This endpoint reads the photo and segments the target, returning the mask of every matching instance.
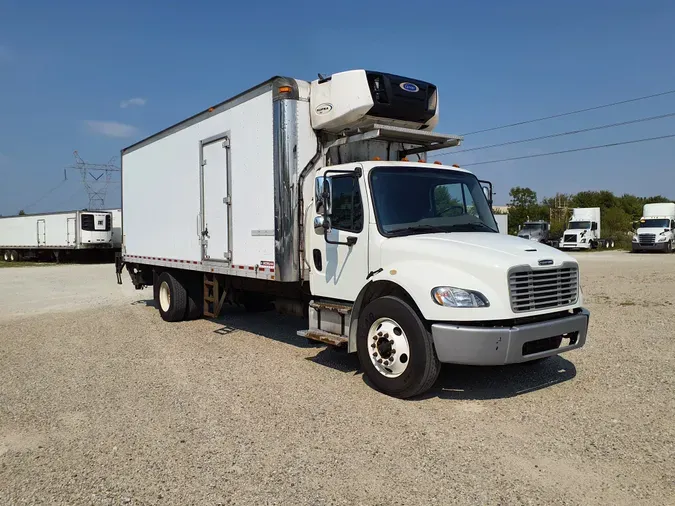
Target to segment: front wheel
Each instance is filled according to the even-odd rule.
[[[357,352],[361,366],[368,378],[377,389],[388,395],[400,398],[409,398],[423,393],[433,386],[440,372],[440,363],[435,352],[431,335],[418,315],[412,307],[400,298],[392,296],[386,296],[374,300],[368,304],[359,318],[357,338]]]

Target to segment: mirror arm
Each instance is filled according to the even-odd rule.
[[[327,244],[340,245],[346,245],[350,247],[351,247],[357,243],[357,239],[359,239],[355,236],[348,236],[346,242],[334,241],[330,240],[328,237],[328,231],[324,231],[324,237]]]

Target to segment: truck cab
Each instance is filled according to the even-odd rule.
[[[547,243],[549,240],[549,234],[550,230],[549,223],[542,220],[538,221],[531,221],[525,222],[518,232],[517,236],[521,238],[541,243]]]
[[[672,252],[675,248],[675,203],[656,203],[652,204],[646,204],[643,209],[643,214],[632,240],[632,252],[651,251],[655,251]]]
[[[580,250],[587,249],[596,249],[600,244],[601,239],[600,228],[600,208],[575,208],[572,212],[572,216],[560,242],[560,249],[576,249]]]

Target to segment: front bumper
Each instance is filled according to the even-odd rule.
[[[666,251],[669,243],[668,241],[664,242],[658,242],[651,244],[641,244],[632,242],[632,251]]]
[[[560,249],[590,249],[592,244],[588,243],[560,243]]]
[[[585,344],[590,315],[589,311],[583,309],[579,313],[557,319],[510,327],[478,327],[439,323],[432,325],[432,334],[437,356],[441,362],[471,365],[501,365],[524,362],[554,355],[581,347]],[[565,338],[559,346],[551,349],[546,349],[548,343],[561,336]]]

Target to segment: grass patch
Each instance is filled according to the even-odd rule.
[[[52,262],[25,262],[21,261],[17,262],[8,262],[0,261],[0,268],[16,268],[25,267],[40,266],[44,266],[57,265]]]

